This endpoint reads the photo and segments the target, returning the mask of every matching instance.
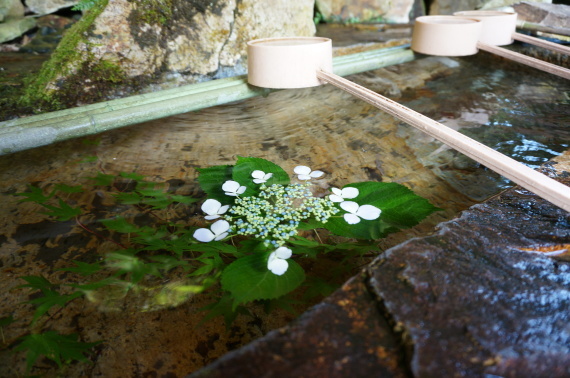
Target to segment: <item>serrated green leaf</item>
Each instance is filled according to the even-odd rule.
[[[30,185],[28,187],[30,191],[29,192],[15,193],[14,196],[21,196],[26,198],[20,200],[20,202],[35,202],[40,204],[44,203],[51,198],[52,198],[55,192],[52,191],[49,195],[44,195],[43,190],[37,187]]]
[[[280,276],[274,274],[267,269],[267,263],[268,253],[256,253],[238,259],[224,269],[221,279],[222,288],[230,292],[235,300],[233,307],[234,309],[237,305],[256,300],[277,298],[290,292],[299,286],[303,281],[305,277],[303,269],[292,259],[287,260],[289,266],[286,272]]]
[[[93,177],[89,177],[90,180],[94,181],[94,184],[100,186],[111,186],[115,180],[115,176],[113,175],[108,174],[104,174],[98,171],[97,176]]]
[[[112,230],[123,233],[133,233],[139,231],[139,227],[134,225],[129,222],[123,217],[119,217],[121,216],[111,219],[105,219],[100,222],[109,229]]]
[[[58,221],[66,221],[75,217],[81,214],[81,209],[72,207],[65,202],[61,199],[58,199],[59,206],[44,204],[41,205],[50,211],[41,212],[47,215],[55,217]]]
[[[57,363],[58,367],[62,367],[64,363],[68,363],[72,361],[88,361],[84,355],[88,350],[101,343],[101,341],[90,343],[77,342],[78,337],[76,334],[66,335],[61,335],[54,331],[49,331],[39,334],[32,334],[21,337],[22,341],[14,350],[27,350],[27,354],[26,358],[27,364],[27,370],[29,371],[39,357],[43,355],[48,358]]]
[[[124,193],[120,193],[114,194],[114,196],[118,202],[127,205],[135,205],[141,203],[141,202],[143,198],[138,192],[122,192]]]
[[[70,301],[83,295],[81,292],[75,292],[71,294],[63,295],[58,293],[54,291],[44,293],[44,296],[30,300],[27,302],[37,306],[36,310],[33,317],[32,324],[36,322],[39,318],[50,310],[54,306],[58,306],[63,307]]]
[[[221,297],[218,301],[204,307],[199,310],[202,311],[207,311],[207,313],[203,319],[199,322],[198,326],[200,326],[207,321],[214,318],[218,316],[223,316],[224,318],[226,329],[229,330],[232,324],[236,318],[238,314],[250,315],[250,313],[245,307],[238,305],[234,305],[234,299],[230,295],[226,294]]]
[[[41,276],[22,276],[21,279],[25,280],[29,284],[23,284],[16,287],[17,288],[29,288],[32,290],[38,290],[42,291],[45,295],[46,293],[52,291],[52,289],[55,285],[48,281],[45,277]]]
[[[58,184],[56,185],[55,185],[54,189],[65,193],[80,193],[84,191],[83,187],[80,185],[75,186],[71,186],[64,184]]]
[[[200,200],[199,199],[188,196],[182,195],[172,195],[170,196],[172,200],[172,201],[176,203],[187,204],[191,204],[196,202]]]
[[[405,186],[396,183],[365,182],[346,185],[360,190],[357,198],[350,200],[362,205],[368,204],[378,207],[382,212],[378,220],[362,220],[356,224],[348,224],[342,216],[344,209],[334,217],[331,217],[324,227],[337,235],[363,239],[378,239],[384,237],[390,233],[414,226],[434,211],[440,210],[423,198],[418,196]]]
[[[265,159],[250,157],[239,157],[232,172],[232,179],[238,182],[247,188],[243,195],[244,196],[250,196],[259,193],[259,189],[260,185],[253,182],[252,172],[256,170],[262,171],[265,173],[273,173],[272,177],[264,184],[268,186],[275,184],[288,185],[290,181],[289,175],[279,166]]]
[[[100,262],[91,263],[87,263],[79,261],[73,260],[76,265],[75,267],[71,267],[59,269],[61,271],[67,271],[77,273],[83,276],[91,275],[103,269]]]
[[[223,183],[228,180],[232,180],[232,172],[233,166],[227,165],[222,165],[205,168],[196,169],[199,172],[198,181],[203,191],[207,194],[209,198],[216,199],[223,204],[232,204],[234,199],[224,194],[222,187]]]

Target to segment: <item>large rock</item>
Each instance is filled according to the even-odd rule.
[[[49,63],[45,66],[34,88],[27,93],[33,98],[33,92],[42,93],[46,101],[57,101],[70,105],[74,102],[91,102],[126,90],[151,84],[161,84],[176,77],[177,81],[171,85],[245,73],[246,61],[246,42],[252,39],[292,35],[305,36],[314,35],[313,2],[309,0],[294,1],[282,0],[271,1],[271,6],[252,0],[196,1],[172,0],[168,7],[161,2],[150,0],[133,1],[123,0],[101,1],[66,35]]]
[[[19,37],[29,30],[36,26],[36,22],[34,18],[27,17],[25,18],[8,18],[4,20],[4,22],[0,23],[0,43],[12,40]]]
[[[458,11],[471,10],[484,9],[497,8],[512,5],[519,2],[519,0],[436,0],[431,3],[429,10],[429,15],[448,15]],[[552,3],[552,0],[537,0],[537,2],[548,3]]]
[[[209,366],[191,375],[191,378],[232,376],[237,377],[261,376],[266,377],[294,376],[313,377],[401,377],[566,377],[570,376],[570,262],[570,214],[520,188],[515,187],[484,203],[473,207],[454,220],[441,224],[439,232],[432,236],[413,239],[389,250],[368,267],[365,274],[357,276],[324,302],[304,314],[293,324],[270,333],[247,346],[224,356]],[[544,172],[566,184],[570,184],[570,152],[543,166]]]
[[[342,21],[350,21],[354,20],[361,21],[365,21],[381,19],[388,22],[399,23],[405,23],[409,22],[412,11],[417,12],[421,2],[417,0],[396,0],[392,1],[384,0],[316,0],[316,7],[323,16],[325,20]]]
[[[570,29],[570,6],[562,4],[558,4],[521,2],[513,6],[518,15],[518,19],[555,28],[563,28]]]
[[[9,17],[20,18],[24,16],[24,7],[20,0],[0,0],[0,22]]]
[[[68,8],[73,6],[79,2],[79,0],[25,0],[27,7],[34,13],[42,15],[52,13],[60,9],[64,8]]]

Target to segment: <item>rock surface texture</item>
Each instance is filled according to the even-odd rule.
[[[421,1],[415,0],[399,0],[395,1],[383,0],[359,0],[355,1],[347,0],[316,0],[316,7],[326,20],[341,21],[357,20],[364,21],[374,20],[380,18],[386,22],[399,23],[406,23],[410,21],[410,14],[413,13],[413,16],[420,16],[422,6]]]
[[[354,377],[380,376],[387,377],[411,376],[418,377],[510,377],[531,376],[566,377],[570,375],[570,293],[568,289],[570,282],[570,214],[516,186],[485,203],[472,207],[456,219],[442,224],[435,235],[414,239],[391,249],[381,256],[361,275],[355,277],[324,302],[301,316],[296,323],[271,333],[224,357],[189,377],[253,376]],[[543,172],[569,185],[570,152],[542,167]]]
[[[519,2],[519,0],[436,0],[431,2],[429,10],[429,15],[447,15],[459,11],[482,9],[488,9],[509,6]],[[537,0],[536,3],[552,3],[552,0]]]
[[[570,16],[570,6],[562,4],[555,4],[528,2],[521,2],[513,6],[513,7],[517,13],[519,19],[555,28],[563,28],[570,29],[570,24],[569,20]]]

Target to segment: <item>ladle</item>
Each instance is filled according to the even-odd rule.
[[[411,49],[422,54],[448,56],[462,56],[475,54],[480,49],[494,54],[570,80],[570,69],[565,68],[506,49],[498,46],[509,44],[513,42],[513,34],[516,29],[516,13],[498,12],[503,14],[492,16],[467,17],[451,16],[424,16],[416,18],[412,38]]]
[[[479,41],[489,44],[499,46],[511,44],[515,40],[541,47],[563,54],[570,54],[570,48],[562,45],[516,32],[517,20],[517,14],[512,12],[476,10],[467,11],[455,12],[454,16],[477,19],[483,23],[483,29]]]
[[[248,82],[253,85],[268,88],[300,88],[317,86],[326,83],[332,84],[413,126],[455,149],[525,188],[567,211],[570,211],[570,188],[492,149],[460,133],[372,91],[332,73],[332,43],[330,39],[318,37],[290,37],[261,39],[248,42]]]

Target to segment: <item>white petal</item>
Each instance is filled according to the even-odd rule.
[[[368,220],[372,220],[376,219],[380,216],[381,210],[378,208],[374,206],[370,205],[363,205],[358,208],[356,215],[357,215],[364,219]]]
[[[342,190],[338,188],[331,188],[331,191],[335,194],[333,195],[342,196]]]
[[[359,207],[359,206],[356,202],[350,201],[345,201],[341,203],[340,202],[340,207],[347,212],[355,214],[357,211]]]
[[[212,231],[215,235],[219,235],[227,231],[230,227],[230,226],[228,222],[224,220],[219,220],[217,221],[211,225],[211,229]]]
[[[245,186],[240,186],[237,190],[236,192],[237,194],[241,194],[245,192],[246,188]]]
[[[253,179],[253,182],[257,184],[260,184],[266,182],[266,180],[264,179]]]
[[[268,173],[262,178],[265,180],[269,180],[273,175],[273,173]]]
[[[263,171],[259,170],[256,170],[251,173],[252,177],[256,179],[264,179],[265,173]]]
[[[240,186],[240,185],[238,182],[230,180],[228,180],[222,185],[222,189],[226,192],[236,192]]]
[[[278,247],[274,252],[277,257],[283,259],[287,259],[291,257],[292,255],[292,250],[286,247]]]
[[[311,176],[307,175],[299,174],[298,177],[299,180],[310,180],[311,178]]]
[[[346,199],[350,199],[358,197],[359,191],[357,188],[351,187],[345,187],[347,188],[343,188],[341,192],[342,192],[341,196]]]
[[[229,233],[225,232],[221,234],[216,236],[214,240],[217,241],[224,239],[228,234]]]
[[[218,211],[218,214],[223,214],[228,210],[230,206],[228,205],[224,205],[223,207],[222,205]]]
[[[218,214],[218,210],[219,210],[221,206],[220,202],[214,199],[208,199],[202,204],[201,208],[206,214],[211,215]]]
[[[216,215],[209,215],[205,216],[206,221],[207,220],[211,220],[216,219],[220,217],[218,214],[214,214]]]
[[[288,267],[288,262],[285,260],[277,258],[272,261],[268,263],[268,269],[273,273],[277,275],[282,275],[287,271]]]
[[[238,194],[234,192],[225,192],[225,195],[232,196],[238,196]]]
[[[343,202],[344,200],[344,198],[335,194],[331,194],[333,195],[329,195],[329,200],[330,200],[334,202]]]
[[[294,173],[298,174],[299,175],[308,175],[311,173],[311,169],[307,166],[296,166],[294,169]]]
[[[353,214],[344,214],[344,216],[343,216],[346,222],[350,224],[356,224],[360,222],[360,219],[357,215]]]
[[[312,171],[310,174],[311,177],[313,178],[317,178],[323,176],[325,173],[323,171],[315,170],[317,171]]]
[[[195,231],[193,235],[195,239],[196,239],[201,242],[209,242],[213,240],[215,236],[209,229],[204,228],[200,228]]]

